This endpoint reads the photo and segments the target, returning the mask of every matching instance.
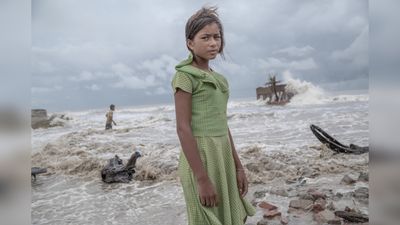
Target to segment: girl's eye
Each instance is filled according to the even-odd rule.
[[[210,37],[203,37],[202,39],[207,41],[209,38]]]

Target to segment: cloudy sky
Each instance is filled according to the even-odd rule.
[[[368,0],[260,0],[238,1],[228,0],[218,1],[178,0],[161,1],[117,0],[34,0],[32,4],[32,80],[31,95],[33,108],[44,108],[54,111],[105,108],[111,103],[121,106],[130,106],[173,102],[170,81],[175,72],[174,67],[178,62],[187,57],[184,35],[184,29],[187,19],[198,9],[205,4],[218,6],[220,17],[224,26],[226,38],[225,59],[217,58],[212,64],[213,68],[227,77],[233,98],[255,96],[255,88],[262,85],[270,72],[277,73],[280,79],[283,72],[288,71],[296,78],[314,83],[328,91],[368,89],[368,39],[369,33]]]

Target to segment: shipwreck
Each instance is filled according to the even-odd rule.
[[[290,100],[296,93],[292,91],[287,90],[287,85],[285,84],[278,84],[282,81],[277,81],[275,75],[270,75],[269,78],[268,82],[266,82],[264,87],[260,87],[256,88],[256,91],[257,99],[259,99],[262,97],[263,100],[267,100],[267,104],[276,105],[283,105],[289,102],[290,102]]]

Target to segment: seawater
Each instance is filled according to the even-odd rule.
[[[105,224],[182,225],[186,224],[186,210],[182,192],[176,171],[180,148],[175,126],[175,113],[173,104],[118,108],[113,117],[117,124],[113,130],[104,131],[105,116],[106,110],[91,110],[76,112],[61,112],[72,119],[63,127],[32,130],[32,166],[48,167],[48,174],[39,176],[32,184],[32,224]],[[267,176],[263,173],[249,175],[249,179],[266,179],[263,187],[288,177],[295,166],[315,160],[316,165],[325,166],[319,160],[312,146],[321,146],[308,127],[314,123],[345,144],[353,143],[364,147],[369,143],[368,105],[368,94],[334,94],[318,93],[309,95],[306,99],[294,100],[286,106],[268,106],[262,100],[246,99],[230,100],[228,106],[228,122],[238,152],[244,165],[259,163],[257,157],[249,157],[254,148],[259,150],[257,154],[282,160],[275,170],[288,173],[271,178],[271,172]],[[113,155],[118,155],[126,163],[132,153],[138,149],[144,157],[138,159],[135,180],[126,184],[106,184],[101,181],[100,170]],[[331,159],[329,163],[346,167],[364,163],[369,158],[361,157]],[[309,182],[328,186],[340,176],[322,176]],[[275,197],[278,205],[288,203]],[[250,189],[254,190],[260,185],[250,184]],[[258,217],[248,220],[254,223],[262,218]],[[250,201],[253,197],[250,192],[247,197]]]

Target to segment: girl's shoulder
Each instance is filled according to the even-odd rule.
[[[180,71],[177,71],[173,77],[172,80],[173,85],[175,83],[177,83],[188,82],[189,80],[192,84],[193,82],[193,77],[188,73]]]
[[[193,81],[189,74],[184,72],[178,71],[177,71],[174,76],[171,82],[171,83],[174,93],[178,90],[176,89],[179,88],[189,93],[192,93],[193,89]]]

